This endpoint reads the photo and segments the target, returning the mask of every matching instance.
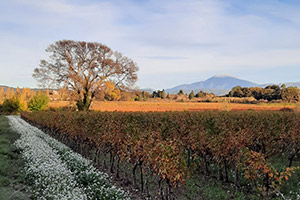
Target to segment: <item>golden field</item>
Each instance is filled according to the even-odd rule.
[[[295,109],[297,105],[293,104],[248,104],[228,103],[224,103],[188,102],[161,101],[154,102],[142,101],[94,101],[91,106],[91,110],[102,111],[122,111],[126,112],[135,111],[148,112],[153,111],[157,111],[161,112],[166,111],[194,111],[217,110],[227,110],[225,111],[234,110],[274,110],[272,111],[280,110],[284,108]],[[53,101],[49,103],[48,107],[54,108],[75,106],[75,102],[69,101]]]

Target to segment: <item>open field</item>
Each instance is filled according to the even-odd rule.
[[[273,111],[280,110],[284,108],[288,108],[293,109],[296,107],[296,104],[252,104],[225,103],[209,103],[200,102],[202,103],[194,102],[182,102],[160,101],[155,102],[141,101],[96,101],[92,103],[91,108],[92,110],[103,111],[137,111],[147,112],[152,111],[161,111],[159,112],[168,111],[194,111],[217,110],[261,110],[268,110]],[[51,101],[48,106],[54,108],[69,106],[74,106],[75,103],[71,101]]]

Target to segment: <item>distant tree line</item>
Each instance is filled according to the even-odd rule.
[[[188,97],[190,100],[194,98],[204,98],[208,97],[215,96],[215,95],[211,93],[207,93],[203,91],[200,91],[195,94],[193,90],[189,93]],[[183,92],[181,89],[178,94],[183,94]]]
[[[156,90],[151,93],[144,91],[133,90],[131,91],[118,91],[118,89],[114,90],[114,87],[110,90],[99,91],[96,95],[94,99],[102,101],[104,100],[111,101],[119,101],[117,100],[124,101],[132,101],[130,100],[139,101],[146,101],[152,99],[177,99],[177,97],[185,98],[191,100],[195,98],[204,98],[216,96],[214,94],[201,91],[195,93],[192,90],[189,94],[185,94],[182,89],[176,94],[171,94],[167,93],[164,89],[160,90]],[[112,97],[114,98],[107,98],[109,97],[113,96]],[[111,94],[113,93],[114,95]]]
[[[188,94],[185,94],[183,90],[178,90],[180,91],[176,94],[172,94],[171,96],[168,92],[167,94],[163,88],[163,90],[159,90],[155,91],[152,92],[152,95],[146,97],[154,98],[167,99],[172,99],[170,98],[176,99],[178,97],[184,97],[190,99],[188,100],[192,100],[194,98],[204,98],[214,96],[212,93],[208,93],[201,91],[195,94],[193,90]]]
[[[284,84],[280,86],[276,85],[270,85],[264,88],[256,87],[245,87],[237,86],[233,88],[232,89],[226,96],[229,97],[253,97],[257,100],[261,100],[261,99],[269,101],[277,100],[281,100],[287,102],[296,102],[300,101],[300,90],[296,87],[288,87]]]
[[[152,96],[152,98],[158,98],[165,99],[166,98],[166,94],[164,89],[162,90],[153,91]]]

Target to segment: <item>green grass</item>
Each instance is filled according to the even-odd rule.
[[[14,141],[18,139],[19,135],[15,132],[10,129],[8,121],[6,117],[0,115],[0,200],[16,200],[20,199],[24,200],[29,199],[28,188],[24,183],[24,177],[22,173],[22,169],[24,164],[17,149],[13,145]]]

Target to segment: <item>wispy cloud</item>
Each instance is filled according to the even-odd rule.
[[[184,60],[189,58],[187,57],[172,56],[145,56],[144,58],[148,59],[167,60]]]
[[[172,83],[163,79],[153,80],[155,74],[169,74],[170,79],[180,82],[187,79],[177,75],[184,73],[188,76],[204,79],[209,74],[220,73],[247,74],[246,71],[252,71],[264,69],[271,69],[300,65],[300,5],[299,1],[290,0],[242,1],[231,0],[227,1],[215,0],[168,0],[164,1],[156,0],[143,1],[131,0],[85,0],[44,0],[14,0],[0,2],[0,49],[1,57],[0,70],[8,72],[0,74],[0,84],[35,86],[35,81],[29,77],[31,73],[38,64],[40,59],[48,57],[44,50],[49,45],[58,39],[70,39],[102,42],[128,56],[137,62],[140,68],[138,84],[143,87],[170,87]],[[27,82],[21,81],[17,82],[13,81],[15,76],[24,78]],[[255,81],[263,80],[266,76],[257,74]],[[276,81],[282,75],[282,71],[277,74]],[[274,75],[266,82],[273,82]],[[300,69],[296,72],[300,73]]]

